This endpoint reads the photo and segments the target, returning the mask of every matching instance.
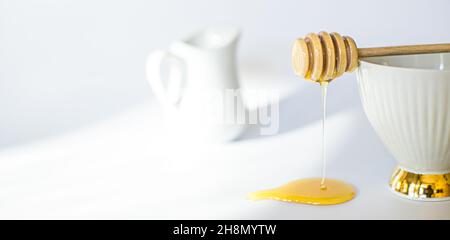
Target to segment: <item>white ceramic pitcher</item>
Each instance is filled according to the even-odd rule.
[[[239,34],[238,29],[215,28],[207,28],[184,40],[180,40],[172,43],[168,50],[157,50],[149,55],[146,67],[148,81],[151,86],[156,97],[162,105],[166,116],[166,124],[171,134],[175,137],[182,137],[191,140],[196,140],[212,142],[220,142],[232,140],[239,136],[245,126],[242,122],[230,121],[244,112],[241,96],[239,91],[238,76],[236,65],[236,53]],[[231,101],[225,99],[225,95],[229,95],[234,94],[233,98],[235,102],[230,105],[225,105]],[[163,71],[163,66],[167,67],[167,71]]]

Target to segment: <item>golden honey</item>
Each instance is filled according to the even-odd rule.
[[[297,203],[316,205],[330,205],[343,203],[353,199],[356,193],[353,186],[339,180],[331,179],[326,179],[326,187],[321,186],[322,178],[309,178],[307,179],[302,179],[291,182],[277,188],[266,190],[258,191],[250,194],[249,198],[253,200],[261,200],[266,199]]]
[[[339,180],[326,178],[326,130],[325,126],[326,118],[326,102],[328,82],[324,81],[320,83],[322,91],[322,109],[323,113],[322,124],[322,178],[310,178],[293,181],[277,188],[266,190],[258,191],[250,194],[249,198],[253,200],[261,200],[266,199],[305,204],[318,205],[330,205],[344,203],[354,198],[356,192],[352,185],[351,185]]]

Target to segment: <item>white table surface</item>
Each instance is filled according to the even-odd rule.
[[[271,201],[251,201],[246,199],[247,194],[253,191],[277,186],[291,180],[319,175],[321,166],[320,149],[321,126],[319,109],[310,107],[312,101],[301,101],[306,97],[319,99],[316,88],[309,85],[303,85],[283,99],[280,108],[280,135],[259,137],[257,126],[251,126],[240,140],[222,145],[197,145],[187,142],[181,143],[165,137],[161,109],[151,98],[111,117],[60,135],[0,150],[0,218],[5,219],[117,219],[168,219],[204,219],[364,219],[450,219],[450,202],[417,202],[399,198],[389,191],[387,183],[395,162],[374,133],[359,106],[334,110],[331,102],[328,126],[328,159],[328,175],[354,184],[358,190],[356,198],[348,203],[332,206],[310,206]],[[336,83],[335,89],[352,86],[352,83]],[[355,89],[351,89],[350,99],[358,101]],[[339,101],[330,94],[330,101]]]

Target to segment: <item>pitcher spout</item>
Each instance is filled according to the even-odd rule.
[[[204,51],[207,50],[221,50],[230,48],[235,46],[240,36],[240,30],[235,27],[210,27],[202,30],[194,34],[190,37],[181,42],[185,43],[184,44],[192,48]]]

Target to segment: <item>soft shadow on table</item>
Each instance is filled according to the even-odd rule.
[[[305,126],[314,122],[322,120],[322,108],[321,91],[319,85],[314,83],[305,82],[302,87],[291,95],[284,99],[280,100],[279,107],[279,127],[278,132],[274,135],[283,134],[288,132]],[[331,116],[346,109],[354,107],[360,107],[360,102],[355,79],[351,77],[344,77],[341,79],[336,80],[329,85],[328,93],[327,116]],[[249,125],[247,131],[236,141],[243,141],[247,140],[275,136],[273,135],[261,135],[261,127],[268,127],[257,124],[254,125]]]
[[[83,91],[67,94],[63,97],[53,96],[44,97],[32,96],[23,96],[21,100],[14,104],[10,103],[15,99],[13,96],[1,96],[2,100],[10,100],[0,104],[2,108],[2,118],[0,118],[0,151],[14,147],[39,141],[79,130],[81,128],[103,120],[108,119],[123,112],[132,107],[143,102],[148,102],[152,100],[144,93],[150,91],[148,87],[143,84],[143,90],[134,94],[130,94],[114,91],[115,89],[98,93],[96,89],[87,89]]]

